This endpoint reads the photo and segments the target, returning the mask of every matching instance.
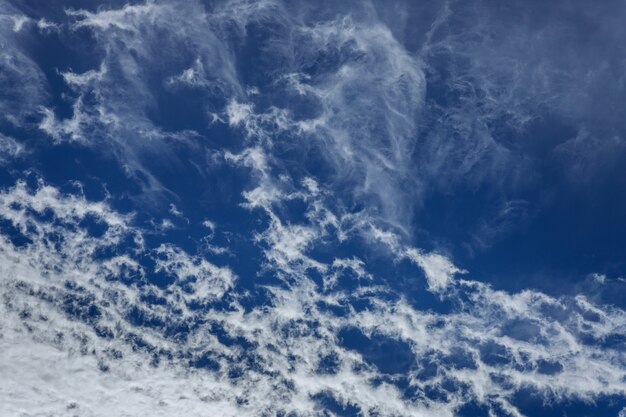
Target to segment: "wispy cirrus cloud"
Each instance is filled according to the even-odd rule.
[[[612,152],[594,152],[600,133],[582,134],[542,153],[523,142],[545,109],[576,128],[608,121],[616,131],[614,143],[620,144],[620,120],[586,113],[602,74],[613,71],[572,55],[576,43],[567,43],[563,56],[549,54],[569,31],[540,22],[534,50],[521,45],[531,24],[510,21],[512,28],[491,24],[501,16],[478,3],[467,6],[452,1],[425,15],[420,44],[388,23],[397,9],[382,11],[376,3],[319,6],[275,1],[172,2],[149,1],[91,10],[67,9],[58,27],[66,43],[84,36],[92,40],[98,65],[84,71],[56,68],[66,112],[46,100],[44,75],[16,40],[28,23],[2,15],[7,85],[29,84],[34,91],[11,89],[0,107],[13,126],[39,111],[39,129],[56,147],[85,148],[115,160],[134,186],[101,202],[79,193],[65,193],[44,178],[35,184],[19,179],[0,191],[0,271],[2,372],[10,384],[0,387],[2,413],[30,415],[71,412],[87,415],[119,414],[326,415],[331,409],[338,414],[454,416],[469,403],[495,415],[524,415],[523,393],[531,392],[540,402],[595,401],[612,395],[624,399],[624,311],[582,295],[558,297],[531,289],[515,292],[495,289],[456,264],[446,248],[415,236],[422,226],[418,210],[431,193],[486,187],[496,194],[494,210],[481,211],[470,244],[484,249],[531,212],[530,203],[514,194],[532,181],[536,159],[555,155],[580,162],[573,171],[591,172]],[[147,202],[133,201],[134,215],[116,206],[133,192],[164,196],[162,218],[139,221]],[[0,162],[31,154],[20,141],[0,135]],[[217,229],[249,244],[245,251],[228,241],[214,242]],[[592,79],[575,92],[571,87],[584,78],[585,68]],[[412,291],[400,291],[394,280],[408,280]],[[593,39],[612,39],[616,33],[599,31]],[[211,211],[213,202],[223,203],[228,213]],[[242,215],[226,225],[219,222],[233,213]],[[411,14],[402,12],[405,30],[409,31]],[[192,235],[203,227],[208,234],[197,241]]]

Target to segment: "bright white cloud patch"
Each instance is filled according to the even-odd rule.
[[[232,272],[186,254],[171,244],[151,249],[143,245],[142,232],[131,224],[132,218],[112,211],[104,202],[89,202],[80,196],[64,195],[46,184],[31,191],[21,183],[1,194],[2,214],[29,242],[17,244],[5,237],[2,250],[3,346],[2,374],[9,377],[2,389],[3,412],[11,414],[63,413],[65,409],[92,416],[138,411],[161,415],[183,410],[190,415],[204,415],[212,410],[223,415],[258,415],[263,412],[293,412],[317,415],[323,407],[320,398],[330,396],[339,403],[359,407],[365,414],[394,415],[418,414],[452,416],[456,407],[470,398],[516,414],[509,397],[518,389],[531,388],[547,399],[620,394],[626,390],[622,373],[624,359],[622,351],[597,347],[625,330],[626,315],[623,311],[595,306],[584,298],[557,299],[532,291],[514,294],[496,291],[475,281],[461,280],[457,287],[465,300],[460,310],[444,314],[420,311],[401,300],[388,300],[367,271],[367,264],[357,260],[335,259],[329,266],[306,255],[308,246],[322,237],[319,218],[296,228],[273,223],[265,234],[269,267],[290,278],[289,289],[270,288],[269,304],[246,311],[240,303]],[[405,347],[412,360],[407,362],[408,382],[418,396],[408,399],[395,384],[400,376],[366,352],[344,341],[346,328],[368,340],[385,340]],[[407,255],[423,269],[430,290],[443,291],[458,270],[445,256],[407,249]],[[345,292],[339,285],[324,294],[308,275],[309,267],[323,274],[327,283],[346,278],[341,271],[352,270],[361,288],[356,292]],[[90,217],[109,227],[97,239],[81,226]],[[132,258],[150,255],[157,262],[150,272]],[[128,235],[136,243],[117,255],[113,249]],[[171,278],[166,284],[151,283],[150,274],[165,273]],[[348,307],[358,300],[368,300],[372,308],[358,311]],[[444,399],[423,394],[434,390],[444,393]],[[332,308],[349,308],[345,316],[334,313]],[[213,302],[228,299],[227,310]],[[388,378],[382,385],[371,383],[375,378]],[[425,373],[426,366],[435,366],[436,372]],[[222,336],[216,337],[213,332],[218,327]]]
[[[439,292],[446,289],[452,283],[455,274],[466,272],[459,269],[445,256],[435,253],[424,254],[419,251],[410,248],[406,253],[406,256],[422,268],[427,280],[429,290],[435,292]]]

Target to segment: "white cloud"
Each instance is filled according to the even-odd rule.
[[[9,414],[62,413],[69,409],[88,416],[140,411],[162,416],[183,411],[188,415],[202,415],[212,409],[222,415],[253,415],[291,411],[314,416],[324,407],[314,399],[323,392],[335,398],[339,404],[357,405],[365,414],[453,416],[455,408],[470,399],[498,404],[518,414],[511,397],[518,389],[531,387],[546,399],[580,398],[589,400],[602,395],[624,395],[626,388],[622,375],[624,357],[620,349],[600,348],[602,341],[624,331],[626,315],[622,310],[594,305],[584,297],[556,299],[531,290],[515,294],[498,291],[476,281],[462,280],[455,284],[462,295],[461,307],[446,314],[420,310],[401,299],[387,298],[363,260],[335,258],[329,265],[312,258],[307,249],[320,240],[319,218],[313,216],[308,225],[271,224],[262,236],[267,247],[269,272],[290,276],[288,287],[268,286],[268,302],[246,308],[237,300],[244,299],[229,268],[216,266],[201,257],[189,255],[171,243],[148,249],[130,216],[118,214],[103,202],[90,202],[79,196],[65,195],[44,184],[34,191],[22,183],[0,193],[0,214],[31,240],[23,247],[5,238],[0,254],[2,309],[2,373],[10,378],[2,389],[2,411]],[[419,394],[416,401],[405,398],[393,380],[375,386],[371,379],[386,376],[365,353],[345,347],[338,336],[344,328],[357,329],[367,337],[381,337],[406,345],[418,360],[406,368],[410,386]],[[433,290],[442,290],[459,270],[440,254],[424,254],[397,243],[398,248],[424,269]],[[330,284],[340,271],[351,271],[359,280],[359,290],[348,294],[338,286],[326,285],[324,295],[309,275],[311,266]],[[80,225],[90,215],[110,226],[103,237],[91,237]],[[133,236],[134,244],[110,258],[93,257],[104,248],[114,249],[125,236]],[[149,283],[152,273],[166,272],[172,283],[159,287]],[[319,374],[319,365],[330,355],[335,369]],[[152,257],[157,265],[151,271],[133,258]],[[348,307],[346,314],[338,315],[323,306]],[[230,306],[226,310],[212,303],[225,296]],[[443,389],[446,401],[424,393]],[[370,308],[357,310],[352,306],[367,299]],[[436,373],[422,373],[426,366],[435,366]],[[54,236],[65,243],[55,247]],[[49,220],[40,216],[48,211],[52,216]],[[216,327],[224,336],[216,337]],[[453,387],[466,386],[465,392]]]
[[[406,256],[422,268],[426,277],[428,285],[428,289],[433,292],[441,292],[450,286],[453,281],[454,274],[467,272],[458,268],[446,257],[440,254],[434,253],[425,254],[412,248],[406,251]]]
[[[172,6],[158,4],[153,1],[148,1],[143,4],[132,5],[126,4],[120,9],[100,10],[94,13],[84,10],[65,10],[68,16],[76,17],[77,21],[74,27],[89,27],[106,30],[112,28],[130,31],[136,31],[139,25],[145,20],[149,20],[153,21],[164,13],[173,12]]]
[[[21,15],[15,15],[17,16],[12,16],[14,22],[13,29],[14,32],[20,32],[26,23],[30,20],[27,16]]]
[[[21,33],[30,21],[28,17],[21,14],[11,5],[3,1],[0,5],[0,43],[2,43],[2,51],[0,55],[0,88],[3,92],[0,102],[0,121],[8,122],[17,128],[23,126],[26,118],[36,114],[40,105],[48,98],[47,83],[45,75],[34,60],[29,56],[28,49],[24,44],[21,38]]]
[[[593,273],[589,275],[593,280],[600,284],[604,284],[606,281],[607,277],[605,274]]]
[[[158,272],[164,271],[181,280],[189,281],[189,284],[192,290],[190,295],[185,297],[196,299],[200,301],[205,300],[212,300],[222,298],[225,292],[233,287],[235,283],[235,277],[230,269],[217,267],[206,260],[199,257],[191,257],[179,249],[170,245],[162,245],[155,249],[155,254],[157,258],[156,262],[155,271]]]
[[[372,15],[312,22],[292,16],[278,2],[223,2],[212,11],[195,2],[149,2],[112,9],[67,11],[73,30],[91,30],[104,59],[99,67],[79,74],[68,70],[60,74],[75,94],[72,117],[60,119],[54,109],[44,106],[40,128],[58,142],[72,140],[111,151],[132,178],[146,178],[146,187],[166,192],[144,162],[148,156],[169,157],[169,142],[191,144],[199,137],[191,131],[169,132],[147,117],[157,101],[145,74],[165,61],[176,70],[162,74],[161,84],[193,87],[211,97],[217,90],[225,106],[210,113],[243,136],[243,149],[219,151],[223,161],[250,171],[250,184],[242,193],[242,205],[257,222],[243,237],[254,241],[263,257],[257,277],[238,277],[234,271],[251,257],[214,244],[224,227],[207,220],[206,253],[189,253],[163,235],[146,237],[132,215],[116,212],[106,201],[94,202],[79,194],[68,195],[42,182],[32,189],[23,180],[0,193],[0,215],[7,224],[0,247],[0,372],[9,383],[0,387],[1,415],[173,415],[321,415],[324,409],[317,396],[328,395],[339,404],[357,406],[364,415],[404,415],[453,416],[457,407],[472,400],[521,416],[513,398],[520,389],[535,389],[542,400],[596,399],[604,395],[626,395],[623,349],[610,345],[625,332],[626,314],[618,308],[596,305],[583,296],[556,298],[531,290],[511,294],[459,275],[465,272],[442,253],[428,252],[407,243],[412,206],[424,190],[422,182],[454,167],[455,175],[484,175],[483,162],[495,173],[506,156],[482,123],[470,124],[466,110],[478,107],[483,100],[446,113],[442,120],[451,130],[436,131],[426,142],[426,177],[415,175],[414,153],[425,103],[424,58],[409,53],[386,27]],[[257,22],[273,23],[277,28],[268,41],[271,58],[284,65],[265,86],[243,86],[232,49]],[[394,262],[409,259],[417,268],[408,273],[424,276],[426,289],[454,301],[447,312],[426,311],[383,284],[386,278],[371,272],[369,251],[382,249],[377,255],[390,261],[390,276],[396,273]],[[384,371],[368,349],[348,348],[341,335],[345,329],[352,329],[364,339],[405,346],[409,358],[404,376]],[[297,146],[318,154],[328,176],[291,168],[278,155]],[[0,58],[13,80],[44,80],[33,63],[14,49]],[[489,101],[510,105],[517,125],[527,120],[516,98],[481,79]],[[309,101],[311,113],[278,106],[283,94]],[[23,152],[15,140],[0,135],[0,151],[12,159]],[[15,119],[43,103],[40,89],[38,95],[7,114]],[[454,92],[469,88],[464,74],[455,74]],[[231,265],[219,265],[209,258],[228,252]],[[257,278],[260,285],[241,289],[239,283]],[[172,46],[189,45],[187,58]],[[183,214],[172,204],[168,215],[179,217]],[[171,35],[172,43],[154,41],[164,34]],[[396,361],[392,347],[380,354]],[[174,224],[168,219],[159,219],[164,230]],[[102,227],[99,235],[89,228],[92,222]],[[440,141],[442,132],[451,132],[450,141]],[[304,208],[293,216],[289,204]],[[341,279],[354,285],[342,290]],[[403,393],[403,381],[412,391]]]
[[[25,151],[24,146],[11,137],[4,135],[0,133],[0,165],[7,165],[11,163],[16,159],[24,155]]]

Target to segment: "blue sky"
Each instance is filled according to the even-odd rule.
[[[626,163],[626,100],[625,3],[615,0],[595,4],[579,1],[272,1],[0,1],[0,377],[0,415],[371,416],[626,416],[626,263]]]

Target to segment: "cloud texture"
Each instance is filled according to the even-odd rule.
[[[39,7],[0,1],[0,169],[0,377],[0,414],[25,416],[182,415],[520,416],[565,409],[572,404],[622,415],[626,402],[626,314],[621,306],[572,287],[550,292],[530,287],[516,289],[486,281],[455,260],[455,254],[484,252],[563,196],[584,192],[607,178],[618,178],[626,126],[613,109],[624,97],[624,53],[616,46],[624,32],[617,18],[626,12],[621,2],[589,9],[582,2],[504,6],[485,2],[393,2],[168,1],[52,3]],[[621,280],[594,272],[593,285],[620,285]],[[589,27],[588,46],[574,28]],[[429,220],[448,210],[438,229]],[[480,196],[472,205],[464,199],[468,194]]]

